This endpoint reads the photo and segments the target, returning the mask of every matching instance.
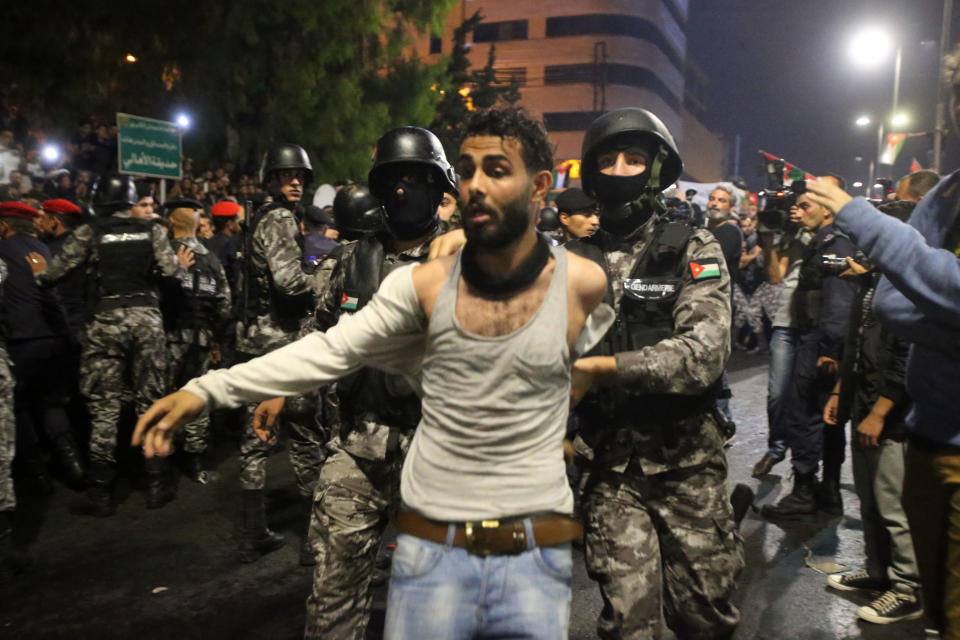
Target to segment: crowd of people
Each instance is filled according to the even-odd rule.
[[[25,567],[12,542],[15,476],[23,496],[51,491],[50,466],[85,494],[80,515],[112,517],[125,404],[136,408],[133,444],[142,447],[146,508],[161,508],[174,498],[171,454],[195,483],[208,483],[212,417],[244,407],[238,430],[242,521],[236,558],[253,563],[285,543],[267,524],[267,458],[284,438],[303,504],[300,564],[315,567],[304,632],[307,638],[363,638],[370,619],[378,550],[389,517],[399,533],[389,578],[386,638],[565,637],[571,608],[572,543],[583,541],[588,572],[604,598],[597,631],[604,638],[660,637],[664,623],[680,638],[730,638],[741,617],[731,600],[745,557],[738,526],[753,496],[729,492],[725,449],[737,431],[725,368],[731,348],[769,353],[768,450],[752,469],[761,478],[790,454],[793,491],[760,510],[771,521],[845,512],[839,484],[850,421],[852,466],[864,529],[865,568],[828,577],[830,588],[870,595],[858,617],[884,624],[928,615],[944,638],[960,637],[956,566],[956,465],[960,428],[948,402],[958,380],[959,177],[913,172],[881,203],[850,197],[841,176],[829,174],[765,201],[728,182],[711,189],[702,212],[673,189],[684,167],[672,135],[655,115],[641,108],[618,108],[595,119],[583,137],[582,187],[551,194],[553,157],[543,126],[517,107],[496,107],[472,114],[456,159],[449,160],[435,134],[415,126],[389,130],[378,140],[367,179],[340,186],[332,206],[320,209],[304,201],[315,174],[308,153],[296,144],[275,145],[264,155],[261,184],[227,166],[197,180],[184,160],[184,177],[159,204],[156,185],[113,173],[107,161],[110,127],[82,122],[65,166],[39,174],[5,130],[0,137],[6,199],[0,205],[0,565],[6,578]],[[945,64],[954,88],[960,85],[957,57]]]

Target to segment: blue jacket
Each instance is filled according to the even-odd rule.
[[[853,199],[837,213],[836,224],[845,231],[884,275],[878,287],[874,303],[874,311],[893,333],[913,343],[906,373],[907,390],[916,403],[907,423],[913,433],[939,443],[960,446],[960,413],[954,403],[960,390],[960,261],[956,255],[942,247],[955,224],[960,204],[960,170],[942,180],[917,206],[906,224],[878,211],[862,198]]]

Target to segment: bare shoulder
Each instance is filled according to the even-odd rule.
[[[434,305],[442,287],[448,276],[454,260],[454,256],[444,256],[425,262],[414,267],[412,271],[412,278],[418,299],[425,312],[429,315],[432,311]]]
[[[569,285],[579,294],[584,303],[584,306],[591,309],[602,300],[606,292],[607,284],[607,277],[603,270],[596,262],[572,253],[567,252]]]

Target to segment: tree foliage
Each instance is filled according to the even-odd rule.
[[[465,122],[471,110],[488,108],[501,101],[512,104],[518,102],[521,96],[518,86],[515,82],[499,82],[494,69],[495,47],[491,44],[486,65],[479,70],[471,70],[466,38],[484,18],[479,10],[454,30],[453,38],[454,44],[452,54],[447,64],[443,84],[439,87],[442,92],[442,97],[437,107],[436,115],[430,127],[440,138],[449,157],[455,157],[462,137]]]
[[[156,1],[76,0],[68,7],[42,0],[38,3],[14,3],[4,11],[7,36],[0,40],[0,86],[6,87],[8,101],[34,106],[68,129],[84,114],[122,111],[169,120],[177,109],[190,111],[197,126],[184,137],[187,150],[200,156],[229,157],[243,165],[254,165],[269,144],[291,141],[305,146],[313,156],[319,180],[365,176],[374,142],[384,130],[406,124],[429,125],[440,96],[430,88],[442,83],[443,65],[430,65],[403,53],[413,31],[439,31],[454,0],[286,0],[272,4],[254,0]],[[127,52],[137,56],[135,64],[123,61]]]

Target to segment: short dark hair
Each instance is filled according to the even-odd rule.
[[[940,178],[939,174],[931,170],[920,170],[909,174],[904,178],[907,182],[907,194],[919,200],[939,182]]]
[[[75,214],[66,214],[54,212],[47,212],[47,214],[52,216],[61,222],[65,229],[69,231],[74,231],[85,222],[84,216]]]
[[[490,135],[502,138],[513,138],[521,143],[521,153],[526,169],[533,172],[553,170],[553,150],[542,122],[532,118],[523,108],[514,106],[494,107],[473,113],[466,123],[464,138],[475,136]]]
[[[846,181],[843,177],[838,174],[834,173],[825,173],[824,176],[827,177],[831,177],[835,179],[840,189],[845,191],[846,187]]]
[[[8,224],[12,231],[17,235],[36,235],[37,231],[32,218],[28,218],[11,216],[5,216],[1,220]]]
[[[213,227],[216,233],[222,232],[231,221],[235,219],[235,217],[219,216],[211,216]]]

